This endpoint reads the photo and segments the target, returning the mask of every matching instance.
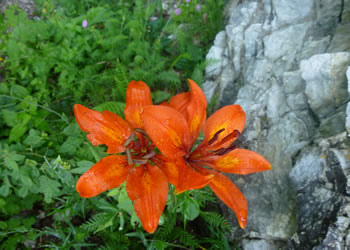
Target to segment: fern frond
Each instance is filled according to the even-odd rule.
[[[100,213],[95,215],[86,222],[83,224],[81,226],[82,229],[87,231],[90,232],[96,232],[100,226],[104,224],[110,219],[109,216],[108,217],[106,213]]]
[[[230,232],[232,231],[232,229],[229,222],[228,222],[226,218],[218,213],[214,212],[201,212],[201,216],[208,224],[217,228],[219,228],[225,231]]]
[[[181,243],[185,245],[190,247],[197,248],[199,247],[199,245],[196,238],[193,235],[186,231],[181,228],[177,227],[175,228],[177,237]]]
[[[124,117],[124,115],[125,103],[120,102],[116,102],[112,101],[110,102],[106,102],[98,105],[94,107],[94,109],[100,112],[107,110],[112,112],[122,117]]]
[[[161,240],[165,240],[165,241],[170,239],[172,234],[174,233],[174,229],[176,224],[176,214],[169,214],[169,216],[167,216],[165,222],[159,229],[156,236],[157,236],[156,238]]]
[[[167,86],[168,84],[171,85],[167,87],[176,88],[180,87],[181,83],[180,79],[178,75],[176,75],[176,73],[172,71],[166,71],[159,73],[157,76],[157,80],[161,82],[163,86]]]

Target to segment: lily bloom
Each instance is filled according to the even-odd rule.
[[[168,105],[150,106],[144,107],[141,117],[146,132],[163,155],[155,156],[154,160],[167,176],[170,183],[176,186],[175,192],[180,193],[188,190],[201,188],[208,185],[221,200],[234,211],[241,228],[245,228],[247,220],[248,208],[247,201],[244,196],[232,181],[220,172],[239,174],[248,174],[271,169],[271,165],[264,157],[250,150],[236,148],[234,142],[244,129],[246,117],[242,108],[238,105],[225,106],[217,111],[206,121],[206,110],[207,104],[204,93],[195,82],[189,79],[190,91],[177,95],[171,99]],[[194,144],[202,129],[204,134],[204,139],[198,147],[194,148]]]
[[[87,108],[79,104],[74,105],[74,112],[77,122],[82,130],[88,133],[87,137],[94,146],[105,144],[108,148],[107,153],[113,154],[102,159],[81,176],[76,185],[76,189],[80,195],[85,198],[93,197],[107,190],[117,187],[126,181],[126,189],[129,197],[134,203],[134,208],[137,216],[139,217],[144,228],[147,232],[152,233],[156,230],[161,215],[166,204],[168,189],[168,183],[167,178],[161,169],[154,165],[149,164],[149,160],[155,157],[154,146],[147,137],[142,134],[143,125],[140,117],[140,113],[143,107],[147,105],[152,105],[150,90],[144,82],[133,81],[129,83],[126,94],[126,106],[124,111],[126,121],[119,116],[109,111],[98,112]]]

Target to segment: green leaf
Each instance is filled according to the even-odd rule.
[[[59,189],[61,186],[61,184],[43,175],[39,177],[40,188],[40,192],[44,194],[44,198],[45,202],[50,203],[52,200],[52,198],[58,196],[60,191]]]
[[[164,91],[158,91],[160,90],[153,92],[152,95],[153,103],[157,103],[156,104],[160,103],[169,99],[170,95],[168,92]]]
[[[40,132],[36,130],[32,129],[29,132],[29,136],[23,141],[25,145],[31,146],[32,148],[36,148],[42,145],[43,143],[41,139]]]
[[[82,140],[80,138],[76,137],[68,137],[66,141],[61,145],[59,149],[60,153],[65,153],[70,155],[74,155],[76,152],[78,148],[82,142]]]
[[[131,215],[135,214],[135,213],[132,202],[128,196],[126,189],[123,184],[121,189],[120,194],[118,198],[118,208],[122,209],[129,213]]]
[[[4,162],[7,168],[12,170],[17,171],[19,170],[17,163],[13,160],[8,157],[5,157],[5,158]]]
[[[184,215],[185,219],[191,221],[198,217],[199,213],[200,213],[200,209],[198,204],[195,200],[191,199],[188,199],[186,203],[185,208]]]
[[[28,187],[27,186],[23,186],[19,189],[18,194],[19,196],[23,198],[27,196],[28,192]]]
[[[112,101],[110,102],[106,102],[94,107],[94,109],[100,112],[107,110],[112,112],[122,117],[124,117],[124,115],[125,103]]]
[[[20,98],[24,98],[29,95],[29,92],[25,87],[15,84],[12,87],[12,91],[13,95]]]
[[[3,221],[0,221],[0,229],[3,230],[7,228],[7,223]]]
[[[27,130],[27,127],[25,125],[21,124],[18,124],[10,130],[9,140],[10,142],[15,141],[19,141],[20,138],[24,135]]]
[[[7,94],[9,92],[9,88],[7,87],[6,83],[0,83],[0,94]]]
[[[31,178],[25,175],[21,175],[20,178],[24,186],[31,187],[33,184],[32,180],[30,179]]]
[[[37,107],[37,100],[31,96],[26,96],[23,100],[19,105],[19,107],[23,109],[24,110],[25,110],[29,113],[34,113],[37,109],[38,105]]]
[[[115,188],[111,190],[110,190],[107,195],[108,196],[115,196],[119,194],[120,192],[120,188]]]
[[[6,125],[10,127],[13,127],[17,125],[18,124],[16,119],[17,115],[18,114],[14,111],[12,111],[7,109],[3,109],[2,112],[2,116]]]
[[[16,154],[18,153],[11,151],[13,152],[9,152],[8,154],[8,158],[14,161],[19,162],[23,161],[25,158],[25,156],[20,154]]]
[[[91,168],[94,164],[93,162],[85,160],[84,160],[77,162],[78,168],[71,169],[70,172],[70,173],[79,174],[83,174]]]
[[[2,197],[7,197],[9,193],[10,189],[10,188],[7,184],[3,184],[0,188],[0,195],[4,196]]]

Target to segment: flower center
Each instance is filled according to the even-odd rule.
[[[127,149],[125,150],[128,164],[131,165],[139,166],[143,164],[147,164],[150,159],[157,154],[153,151],[155,147],[144,130],[140,129],[134,129],[134,130],[130,136],[125,142],[123,145]]]

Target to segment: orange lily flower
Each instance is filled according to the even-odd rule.
[[[180,193],[188,190],[201,188],[208,185],[221,200],[235,212],[240,226],[244,229],[247,221],[248,207],[247,202],[244,196],[231,180],[220,172],[240,174],[247,174],[271,169],[271,164],[262,156],[252,151],[244,149],[237,149],[234,142],[244,129],[245,121],[245,113],[239,105],[232,105],[221,108],[206,120],[206,111],[207,103],[203,92],[195,82],[188,80],[191,91],[177,95],[171,99],[168,105],[144,107],[141,118],[145,130],[156,146],[164,154],[156,156],[154,160],[167,176],[170,183],[176,186],[175,192]],[[202,143],[193,150],[193,146],[202,129],[205,137]]]
[[[94,146],[104,144],[108,146],[107,153],[113,154],[102,159],[81,176],[76,185],[76,189],[80,195],[85,198],[93,197],[107,190],[117,187],[126,181],[126,189],[129,197],[134,203],[134,207],[136,214],[140,219],[144,228],[147,232],[152,233],[156,230],[161,215],[166,204],[168,191],[168,184],[167,177],[159,167],[147,163],[157,154],[153,151],[154,146],[147,137],[142,134],[143,125],[139,115],[144,106],[152,104],[150,90],[144,82],[130,81],[126,94],[125,120],[113,113],[108,111],[98,112],[87,108],[79,104],[74,105],[74,113],[77,121],[81,129],[88,133],[87,137]],[[125,154],[114,155],[125,151]]]

